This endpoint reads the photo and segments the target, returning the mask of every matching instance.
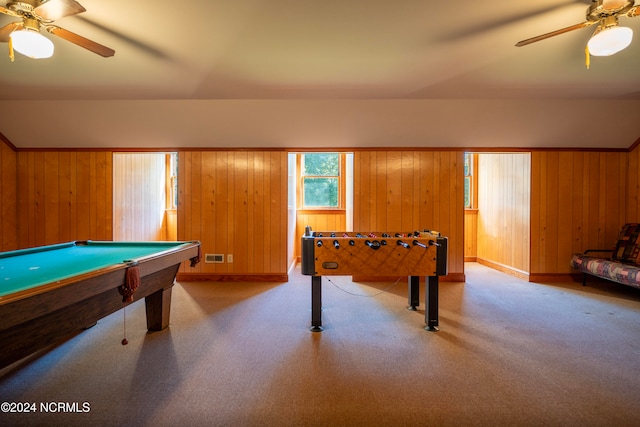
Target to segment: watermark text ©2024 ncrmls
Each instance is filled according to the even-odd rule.
[[[85,413],[90,412],[91,406],[89,402],[72,402],[50,401],[48,402],[2,402],[0,405],[0,412],[5,413],[37,413]]]

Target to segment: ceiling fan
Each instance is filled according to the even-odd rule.
[[[53,53],[53,43],[39,32],[42,27],[50,33],[104,57],[109,57],[115,54],[114,50],[53,24],[53,22],[61,18],[85,12],[85,8],[74,0],[19,0],[17,1],[8,1],[5,6],[0,6],[0,13],[21,18],[21,21],[14,21],[0,28],[0,42],[8,42],[10,46],[10,55],[13,59],[13,49],[33,58],[41,58],[50,57]],[[43,50],[30,50],[34,45],[29,43],[39,43]]]
[[[630,17],[635,17],[640,15],[640,6],[635,6],[635,0],[592,0],[592,4],[588,8],[586,12],[586,21],[564,28],[534,37],[520,41],[515,45],[519,47],[575,30],[598,24],[596,29],[587,46],[587,54],[598,56],[609,56],[622,50],[630,44],[633,33],[630,28],[618,26],[618,18],[623,16]]]

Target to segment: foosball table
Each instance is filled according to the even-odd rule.
[[[301,266],[302,274],[311,276],[312,316],[310,331],[322,332],[322,276],[408,276],[408,309],[417,310],[419,303],[419,276],[425,276],[425,330],[438,331],[438,296],[439,276],[447,275],[447,237],[442,237],[440,233],[428,230],[407,233],[393,232],[361,232],[313,231],[307,226],[302,239],[302,253]]]

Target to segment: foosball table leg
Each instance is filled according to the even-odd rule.
[[[408,276],[408,310],[416,311],[419,304],[419,276]]]
[[[430,331],[438,331],[438,290],[439,280],[438,276],[426,276],[425,293],[425,303],[426,307],[425,314],[425,321],[426,325],[425,330]]]
[[[322,281],[322,276],[312,276],[311,297],[312,301],[311,303],[312,315],[311,326],[310,330],[313,332],[320,332],[323,330],[322,325],[321,315],[322,309],[322,291],[321,287]]]

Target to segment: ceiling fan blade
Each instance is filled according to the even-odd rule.
[[[51,33],[68,41],[104,57],[112,57],[116,52],[112,49],[100,44],[62,28],[52,25],[44,27]]]
[[[100,31],[118,39],[123,42],[158,58],[164,59],[168,59],[167,55],[164,51],[144,42],[126,35],[100,23],[84,16],[80,16],[75,19],[83,22],[95,28],[100,30]]]
[[[555,36],[563,34],[571,31],[587,27],[592,25],[596,23],[591,21],[586,21],[581,23],[541,35],[518,42],[515,46],[519,47],[523,46],[542,40]]]
[[[87,11],[84,7],[74,0],[50,0],[33,9],[34,13],[41,17],[46,21],[53,21],[65,17],[81,13]]]
[[[5,8],[4,6],[0,6],[0,13],[1,13],[12,16],[19,16],[19,14],[10,9]]]
[[[528,12],[514,15],[480,21],[475,24],[470,25],[466,25],[464,29],[456,29],[443,36],[442,41],[452,41],[461,40],[469,37],[473,37],[510,25],[514,24],[543,15],[551,13],[557,10],[560,10],[576,3],[580,3],[584,0],[568,0],[562,1],[558,0],[558,4],[551,7],[537,7],[533,10]]]
[[[17,30],[22,28],[23,26],[23,22],[19,21],[15,22],[13,22],[4,26],[4,27],[0,28],[0,42],[8,42],[11,34],[12,33]]]

